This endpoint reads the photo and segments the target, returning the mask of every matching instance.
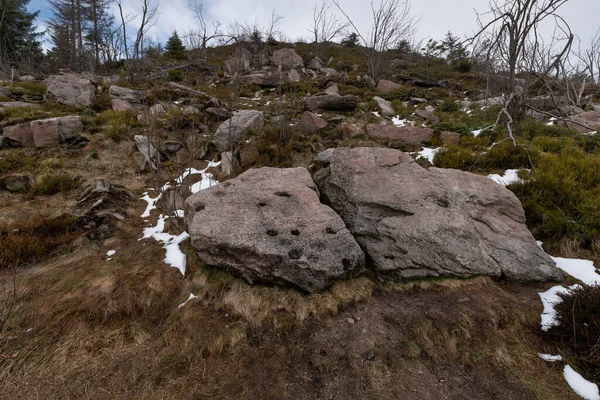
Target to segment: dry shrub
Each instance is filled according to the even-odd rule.
[[[68,174],[56,173],[51,173],[42,176],[35,184],[31,191],[31,196],[40,195],[53,195],[59,193],[66,193],[77,187],[77,179]]]
[[[563,302],[556,306],[558,326],[552,328],[550,332],[553,337],[562,342],[569,348],[575,357],[578,365],[592,381],[598,381],[600,377],[600,287],[580,287],[561,295]]]
[[[0,269],[16,265],[26,265],[48,257],[56,253],[63,245],[67,244],[76,236],[75,225],[75,218],[69,215],[64,215],[56,218],[46,218],[42,216],[34,217],[24,222],[0,227]]]

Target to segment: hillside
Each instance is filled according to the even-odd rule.
[[[510,133],[501,119],[506,77],[473,69],[461,72],[443,59],[398,51],[386,52],[386,74],[376,82],[368,77],[367,59],[360,47],[324,46],[318,59],[311,44],[274,43],[260,49],[246,43],[208,48],[206,60],[191,52],[182,61],[158,55],[135,65],[116,65],[100,73],[63,71],[47,76],[24,76],[0,86],[0,298],[0,398],[304,399],[493,399],[580,399],[563,376],[567,364],[592,382],[600,382],[598,357],[587,358],[560,333],[540,329],[543,304],[539,295],[557,286],[581,284],[592,291],[600,282],[595,266],[600,260],[600,87],[588,84],[578,104],[540,87],[530,101],[535,109],[513,124]],[[591,321],[600,320],[597,300],[586,312]],[[561,362],[546,362],[537,353],[563,356]],[[573,259],[590,261],[572,269]],[[295,248],[288,240],[306,240]]]

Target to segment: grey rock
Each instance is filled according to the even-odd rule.
[[[329,123],[318,116],[311,112],[307,111],[303,115],[297,125],[297,128],[304,132],[309,133],[314,133],[325,128]]]
[[[33,136],[30,123],[25,123],[3,128],[3,136],[4,140],[9,139],[12,144],[23,147],[32,146],[34,145]]]
[[[117,111],[123,111],[132,110],[133,108],[130,102],[127,100],[115,98],[111,100],[111,106],[112,110]]]
[[[56,146],[60,144],[59,124],[58,119],[54,118],[50,119],[31,121],[31,128],[35,147],[40,148]]]
[[[424,120],[428,122],[436,123],[440,121],[440,119],[430,111],[421,109],[417,109],[416,111],[415,109],[415,115]]]
[[[282,75],[277,72],[267,72],[263,73],[255,73],[248,75],[243,76],[241,79],[243,82],[249,85],[255,85],[263,87],[277,87],[281,85],[283,81]]]
[[[307,68],[314,70],[320,70],[325,66],[323,61],[318,57],[315,57],[308,63]]]
[[[381,92],[384,93],[389,93],[397,89],[399,89],[403,87],[399,84],[391,81],[381,79],[378,83],[376,89]]]
[[[263,282],[296,286],[308,292],[317,292],[328,288],[337,281],[356,276],[364,271],[364,254],[338,215],[330,208],[319,201],[318,191],[307,170],[303,168],[261,168],[249,170],[236,178],[193,195],[185,202],[185,223],[191,238],[191,243],[205,264],[230,270],[240,275],[250,283]]]
[[[300,75],[295,69],[291,69],[288,74],[288,80],[292,82],[298,82],[301,80],[301,76]]]
[[[300,68],[304,68],[304,63],[301,57],[296,53],[294,49],[288,49],[282,49],[274,51],[271,60],[273,64],[279,66],[284,70]]]
[[[139,101],[143,95],[145,91],[121,87],[116,85],[111,85],[109,89],[109,94],[111,98],[115,99],[119,99],[131,101]]]
[[[541,281],[560,280],[563,276],[553,261],[538,245],[526,226],[523,208],[514,193],[485,177],[457,170],[431,168],[427,170],[415,163],[410,156],[397,150],[381,148],[334,148],[319,154],[315,160],[320,166],[313,177],[327,203],[340,215],[371,261],[377,275],[384,280],[396,280],[443,276],[464,277],[484,275],[518,281]]]
[[[2,178],[0,182],[0,186],[6,190],[13,193],[22,193],[26,192],[31,188],[31,184],[32,180],[30,176],[22,174],[13,174]]]
[[[332,84],[324,90],[324,93],[331,96],[340,96],[338,84]]]
[[[376,83],[370,76],[366,75],[365,74],[363,78],[365,85],[369,88],[374,88],[376,87]]]
[[[243,59],[238,57],[234,57],[225,61],[224,60],[224,65],[227,72],[231,75],[237,74],[250,70],[250,64],[249,59]]]
[[[404,126],[403,127],[391,125],[367,124],[367,134],[371,139],[385,144],[390,143],[397,143],[401,145],[399,147],[405,150],[417,151],[424,145],[428,143],[432,140],[434,132],[433,129],[420,127]]]
[[[231,118],[220,125],[214,135],[213,138],[218,150],[221,152],[233,150],[238,141],[245,137],[252,129],[261,129],[264,125],[264,116],[262,112],[254,110],[245,110],[234,112],[232,118]]]
[[[339,96],[326,95],[322,96],[305,97],[305,105],[307,109],[314,112],[331,111],[353,111],[358,103],[358,98],[355,96]]]
[[[372,99],[377,102],[381,112],[383,116],[392,116],[396,115],[396,113],[393,107],[391,102],[377,96],[376,96]]]
[[[321,68],[320,71],[326,74],[326,77],[331,77],[333,78],[341,76],[341,74],[334,69],[332,68]]]
[[[36,81],[36,78],[30,75],[26,75],[19,77],[19,81],[21,82],[32,83]]]
[[[71,106],[80,107],[90,107],[95,99],[95,87],[94,85],[95,79],[92,74],[82,74],[74,73],[70,72],[62,72],[58,75],[52,75],[45,80],[47,87],[46,98],[57,101],[59,103]]]

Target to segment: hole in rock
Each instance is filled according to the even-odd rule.
[[[289,251],[288,255],[290,259],[298,260],[299,259],[302,257],[302,251],[299,249],[293,249]]]
[[[282,197],[291,197],[293,196],[289,193],[284,191],[282,192],[276,192],[275,195]]]
[[[292,229],[294,230],[291,230],[291,234],[295,236],[296,236],[300,235],[300,231],[296,229]]]
[[[278,235],[278,232],[275,230],[268,230],[267,233],[269,236],[273,236],[274,237]]]
[[[331,234],[336,234],[337,232],[332,228],[328,227],[327,229],[326,227],[326,233]]]

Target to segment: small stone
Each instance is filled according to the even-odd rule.
[[[347,318],[346,321],[350,324],[355,324],[355,320],[352,318]]]

